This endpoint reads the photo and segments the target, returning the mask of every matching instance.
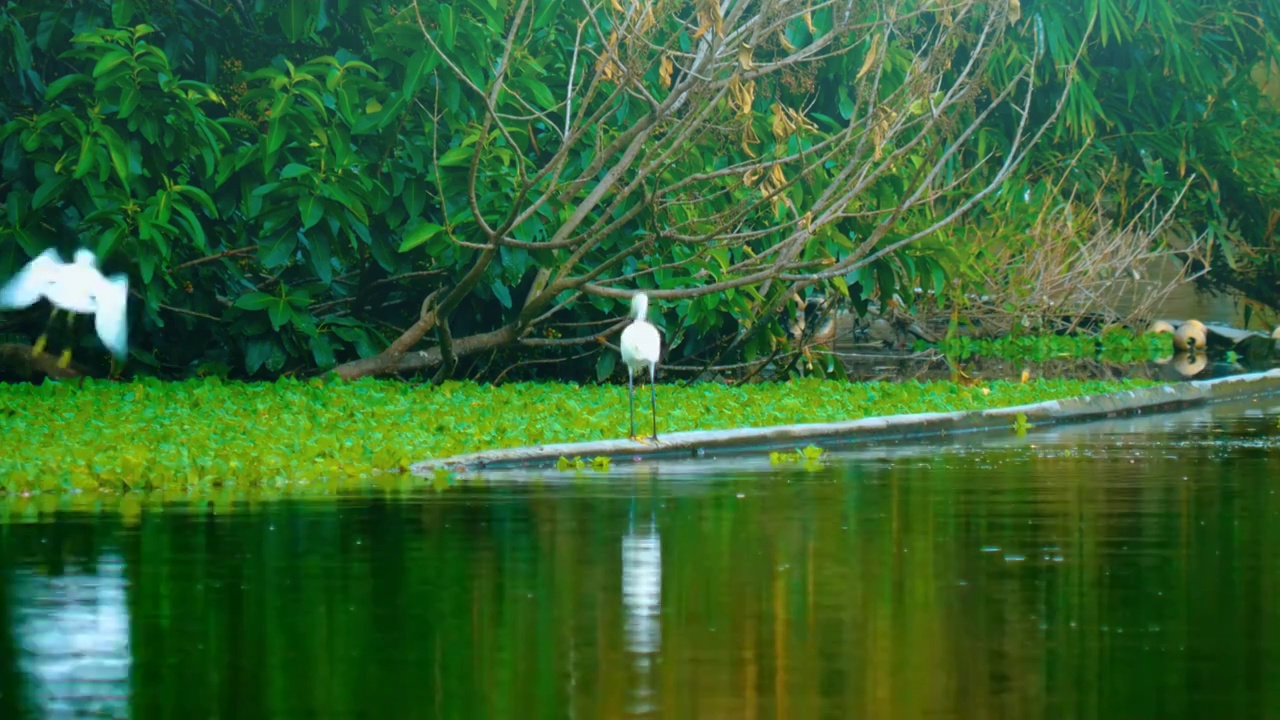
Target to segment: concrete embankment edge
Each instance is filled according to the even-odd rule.
[[[896,415],[830,423],[814,423],[756,428],[682,432],[662,435],[658,446],[624,439],[498,449],[420,462],[410,467],[413,473],[426,476],[441,468],[461,471],[554,465],[559,458],[632,457],[659,457],[686,456],[697,451],[757,450],[793,447],[800,443],[845,445],[878,440],[920,439],[948,434],[1012,429],[1020,413],[1034,426],[1082,422],[1105,418],[1176,411],[1205,404],[1280,393],[1280,369],[1206,380],[1187,382],[984,410]]]

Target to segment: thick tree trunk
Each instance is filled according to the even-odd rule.
[[[342,379],[353,380],[368,377],[418,371],[437,366],[442,362],[442,354],[439,347],[433,347],[426,350],[396,353],[390,349],[373,357],[356,360],[337,366],[334,370]],[[513,344],[518,338],[518,325],[511,324],[487,333],[483,333],[453,340],[452,346],[455,359]]]
[[[72,379],[93,374],[91,370],[81,364],[72,362],[67,368],[62,368],[57,365],[58,356],[47,353],[36,356],[32,356],[32,346],[13,343],[0,344],[0,373],[10,375],[25,380],[29,380],[41,375],[60,380]]]

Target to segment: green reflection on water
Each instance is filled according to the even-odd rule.
[[[899,457],[864,455],[816,472],[782,469],[726,476],[613,477],[595,482],[474,483],[443,493],[403,497],[373,492],[337,503],[295,501],[131,513],[65,514],[55,522],[0,525],[0,718],[35,716],[37,702],[103,709],[134,717],[617,717],[648,712],[668,717],[1263,717],[1278,711],[1276,583],[1280,579],[1275,418],[1236,418],[1230,422],[1133,437],[1090,435],[931,451]],[[56,627],[77,627],[81,654],[73,665],[43,646]],[[67,683],[96,673],[98,683]]]

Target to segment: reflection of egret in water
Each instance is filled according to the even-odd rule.
[[[625,649],[634,656],[634,667],[637,677],[634,686],[632,712],[640,713],[654,710],[652,679],[652,657],[659,651],[661,643],[660,613],[661,609],[661,543],[654,519],[650,517],[647,528],[636,529],[634,521],[622,541],[622,597],[625,615]]]
[[[40,717],[79,715],[122,718],[130,716],[129,681],[131,660],[129,623],[123,562],[118,556],[106,555],[98,561],[95,573],[48,576],[20,568],[8,578],[14,615],[13,634],[19,650],[18,667],[24,678],[25,699]]]

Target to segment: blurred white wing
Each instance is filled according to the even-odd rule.
[[[128,277],[123,274],[117,274],[103,280],[97,291],[97,306],[95,314],[95,329],[102,342],[117,358],[122,359],[127,355],[127,321]]]
[[[8,309],[25,308],[35,303],[42,297],[50,282],[55,278],[59,267],[63,264],[56,250],[51,247],[32,260],[0,289],[0,309]]]

